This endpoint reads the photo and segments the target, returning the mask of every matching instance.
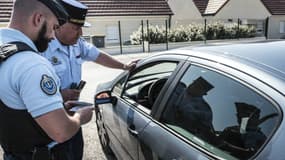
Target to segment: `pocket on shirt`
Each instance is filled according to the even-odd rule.
[[[60,78],[64,76],[64,74],[66,71],[66,66],[62,64],[58,64],[60,65],[53,65],[54,69],[55,69],[56,73]]]
[[[81,57],[80,58],[76,58],[75,61],[77,64],[81,65],[84,61]]]

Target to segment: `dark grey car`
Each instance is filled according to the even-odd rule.
[[[285,41],[243,44],[194,48],[194,49],[187,48],[178,50],[174,50],[151,56],[140,61],[136,69],[130,72],[124,72],[112,81],[98,86],[95,100],[96,108],[96,119],[100,141],[105,152],[113,152],[118,159],[149,160],[156,159],[175,160],[233,159],[254,159],[271,160],[284,159],[285,135],[284,131],[283,112],[285,105]]]

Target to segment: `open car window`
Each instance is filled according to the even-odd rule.
[[[176,68],[178,63],[176,62],[166,62],[168,61],[162,62],[161,61],[158,63],[154,63],[150,65],[144,66],[140,68],[138,68],[139,71],[134,74],[130,76],[126,82],[122,95],[123,98],[132,104],[136,105],[146,112],[150,113],[151,108],[162,88],[166,82],[168,78],[173,72]]]

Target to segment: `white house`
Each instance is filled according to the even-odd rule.
[[[268,32],[267,34],[268,38],[273,39],[277,39],[281,38],[284,39],[285,37],[285,0],[262,0],[263,3],[270,13],[271,14],[268,18]]]
[[[253,25],[257,27],[257,31],[261,33],[262,35],[267,34],[268,38],[283,38],[285,35],[285,0],[168,0],[169,5],[174,13],[172,17],[172,25],[181,24],[185,24],[189,23],[198,22],[202,23],[206,18],[208,22],[214,21],[233,22],[240,20],[243,25],[244,24]],[[268,24],[268,32],[265,31],[266,27],[266,20],[269,19]]]
[[[118,35],[122,34],[121,35],[122,44],[130,39],[130,35],[140,27],[142,22],[146,27],[147,20],[149,24],[161,24],[165,25],[165,21],[170,20],[173,13],[170,8],[168,4],[165,0],[101,0],[78,0],[88,6],[87,21],[89,21],[92,26],[88,28],[83,28],[83,36],[92,36],[99,37],[103,38],[104,44],[111,44],[113,43],[118,44],[120,40]],[[0,27],[6,27],[11,15],[13,0],[0,0]]]
[[[146,26],[147,20],[149,24],[158,24],[165,25],[165,20],[170,20],[173,13],[170,8],[168,4],[165,0],[128,0],[79,0],[88,6],[89,10],[87,16],[87,20],[93,25],[88,28],[84,28],[84,35],[88,35],[103,36],[106,44],[111,44],[113,43],[118,44],[120,40],[119,38],[121,34],[122,43],[126,42],[130,39],[130,35],[140,27],[143,20],[143,25]]]
[[[79,0],[90,8],[86,19],[93,25],[89,28],[84,28],[83,31],[84,36],[93,36],[102,37],[105,44],[119,43],[121,34],[121,41],[123,43],[129,40],[131,34],[141,26],[142,20],[145,27],[147,22],[151,24],[165,25],[166,20],[171,22],[171,26],[188,24],[196,22],[203,23],[206,18],[208,23],[212,21],[237,22],[237,19],[240,19],[242,24],[255,25],[257,29],[262,35],[266,34],[270,39],[285,38],[285,0],[114,0]],[[5,27],[7,24],[11,15],[13,0],[0,0],[0,27]],[[265,31],[266,28],[268,32]]]

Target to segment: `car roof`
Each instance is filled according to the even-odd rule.
[[[207,56],[215,57],[221,57],[233,60],[240,61],[245,64],[259,66],[258,68],[277,75],[285,81],[285,41],[277,41],[271,42],[263,41],[265,42],[235,44],[215,46],[186,47],[174,50],[167,51],[166,53],[173,53],[184,54],[188,55],[197,56],[201,58],[212,59]]]
[[[248,43],[232,44],[228,45],[212,46],[186,47],[178,49],[170,50],[163,53],[172,54],[187,55],[197,57],[214,61],[225,64],[234,68],[240,69],[234,65],[239,64],[248,66],[248,69],[253,68],[263,72],[270,76],[265,80],[267,84],[269,84],[274,88],[285,94],[285,89],[281,89],[285,84],[285,41],[262,41],[264,42]],[[249,74],[257,76],[260,79],[264,79],[264,75],[256,73],[256,70],[246,71],[251,73]],[[272,81],[274,76],[274,82]]]
[[[243,60],[245,60],[253,64],[258,64],[264,66],[264,68],[268,67],[285,75],[285,62],[284,64],[285,56],[285,41],[279,41],[275,42],[268,42],[254,43],[242,44],[238,44],[219,46],[214,46],[204,47],[194,48],[193,50],[203,51],[214,52],[220,54],[224,54],[224,56],[233,57]]]

